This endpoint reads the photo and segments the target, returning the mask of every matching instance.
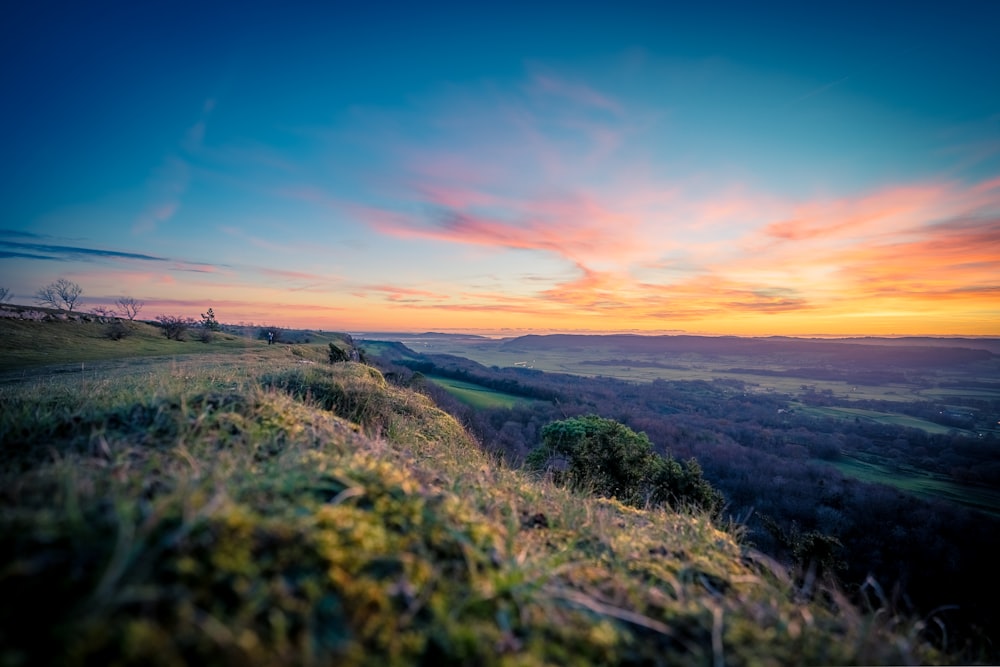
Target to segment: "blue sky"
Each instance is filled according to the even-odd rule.
[[[360,7],[355,3],[41,3],[5,8],[0,35],[4,159],[0,161],[0,282],[27,304],[37,289],[61,275],[82,284],[85,306],[108,305],[124,293],[147,302],[144,314],[196,315],[212,305],[220,319],[352,330],[621,330],[756,334],[869,333],[1000,334],[1000,39],[1000,6],[995,3],[718,3],[696,7],[669,3],[384,4]]]

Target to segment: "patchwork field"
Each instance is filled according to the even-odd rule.
[[[930,433],[946,433],[956,430],[962,430],[906,415],[871,410],[859,408],[843,407],[811,407],[793,403],[800,412],[805,414],[843,419],[862,419],[878,423],[896,425],[920,429]]]
[[[435,376],[427,376],[428,380],[442,387],[461,401],[473,407],[486,409],[495,408],[512,408],[516,406],[530,404],[533,400],[497,391],[475,384],[452,379]]]
[[[956,484],[944,476],[907,466],[897,466],[875,460],[873,456],[866,460],[846,455],[834,462],[827,462],[845,474],[863,481],[885,484],[922,497],[946,499],[1000,517],[1000,491],[983,487]]]
[[[713,378],[736,380],[746,383],[757,391],[798,395],[806,388],[853,400],[877,400],[903,402],[940,399],[949,396],[1000,399],[1000,389],[977,387],[977,383],[1000,376],[1000,360],[993,359],[976,367],[953,368],[926,368],[908,371],[896,381],[861,383],[836,379],[822,379],[795,374],[804,361],[800,358],[790,359],[780,354],[758,355],[741,354],[709,355],[690,353],[666,353],[628,351],[625,359],[623,350],[611,344],[529,350],[505,348],[503,341],[483,338],[420,337],[408,338],[400,336],[394,338],[414,351],[424,354],[446,354],[464,357],[486,366],[517,367],[592,377],[600,376],[635,382],[704,380]],[[365,341],[364,346],[386,345],[375,341]],[[938,385],[950,383],[969,386],[943,387]]]

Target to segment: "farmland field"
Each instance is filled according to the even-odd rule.
[[[814,376],[797,374],[808,361],[801,357],[791,358],[779,352],[767,354],[702,354],[691,352],[671,353],[643,350],[624,350],[611,342],[582,346],[553,346],[522,349],[506,345],[505,341],[485,338],[398,336],[394,338],[419,354],[446,354],[464,357],[486,366],[517,367],[592,377],[599,376],[634,382],[710,380],[715,378],[742,381],[753,391],[781,393],[797,397],[805,388],[852,400],[873,400],[903,402],[946,399],[950,397],[1000,399],[1000,388],[982,388],[977,384],[1000,376],[1000,358],[995,356],[985,363],[960,367],[935,367],[912,369],[892,379],[860,383],[851,379],[819,379]],[[365,341],[366,346],[379,343]]]
[[[895,466],[867,456],[865,461],[857,457],[842,455],[838,461],[828,462],[846,475],[864,481],[889,485],[921,497],[946,499],[959,504],[992,514],[1000,517],[1000,491],[988,488],[954,483],[944,476],[906,466]]]
[[[461,401],[475,408],[510,408],[531,403],[533,400],[496,391],[480,385],[442,377],[428,376],[428,380],[442,387]]]
[[[878,423],[896,425],[920,429],[930,433],[946,433],[957,429],[925,420],[910,416],[858,408],[844,407],[809,407],[795,404],[797,410],[805,414],[845,419],[862,419]]]

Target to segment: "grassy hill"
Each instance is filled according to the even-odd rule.
[[[89,362],[138,357],[171,356],[226,351],[239,351],[257,343],[242,337],[223,333],[214,334],[212,342],[202,343],[190,335],[191,340],[180,341],[167,339],[159,328],[150,323],[137,321],[126,325],[129,335],[119,340],[113,340],[107,334],[109,325],[91,316],[73,314],[73,318],[39,321],[9,317],[0,318],[0,335],[3,341],[3,354],[0,358],[0,372],[10,372],[44,365],[85,364]],[[49,309],[22,309],[54,318],[56,311]],[[0,313],[9,312],[18,307],[6,306]]]
[[[418,394],[390,385],[375,369],[356,363],[327,364],[324,346],[222,341],[179,344],[200,354],[111,363],[78,373],[22,373],[0,387],[0,665],[41,664],[241,665],[328,664],[660,664],[707,665],[940,663],[949,660],[922,640],[922,625],[896,616],[887,608],[858,610],[833,588],[794,577],[739,542],[739,527],[723,530],[703,515],[659,509],[637,510],[611,500],[581,495],[497,463],[484,453],[459,424]],[[0,322],[3,337],[14,323],[36,347],[64,348],[65,326],[76,326],[75,364],[96,354],[81,322]],[[124,357],[138,352],[143,342],[137,337],[120,342]]]

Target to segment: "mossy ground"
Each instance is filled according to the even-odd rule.
[[[248,665],[391,664],[896,664],[945,660],[920,639],[920,627],[882,613],[862,614],[831,590],[807,599],[781,569],[755,557],[703,515],[638,509],[572,492],[493,461],[456,422],[420,395],[389,385],[377,371],[361,364],[317,364],[324,352],[274,347],[227,355],[226,363],[170,364],[135,375],[28,382],[0,388],[0,664]]]

